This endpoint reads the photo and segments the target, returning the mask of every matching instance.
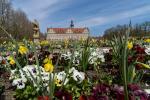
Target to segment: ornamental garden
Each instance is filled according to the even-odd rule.
[[[40,41],[37,43],[27,40],[17,41],[10,36],[11,41],[3,42],[0,46],[1,51],[0,54],[0,68],[1,82],[0,91],[2,100],[7,96],[11,95],[13,100],[150,100],[150,92],[149,88],[150,82],[149,77],[150,79],[150,38],[136,38],[130,37],[130,30],[127,30],[123,36],[118,36],[113,38],[109,40],[100,39],[91,39],[83,40],[83,39],[76,41],[71,40],[57,41]],[[6,90],[10,90],[12,91],[9,95],[5,95]],[[8,83],[9,87],[6,87],[6,83]]]

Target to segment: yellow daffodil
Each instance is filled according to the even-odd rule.
[[[48,63],[47,62],[44,66],[44,70],[47,72],[51,72],[49,73],[53,72],[54,66],[52,64]]]
[[[146,39],[144,40],[146,43],[150,43],[150,39]]]
[[[28,49],[24,46],[19,46],[19,50],[18,50],[21,55],[22,53],[22,55],[27,53],[28,51]]]
[[[129,50],[133,48],[133,43],[131,42],[127,42],[127,47]]]
[[[45,58],[43,62],[44,64],[48,63],[52,64],[52,60],[49,58]]]

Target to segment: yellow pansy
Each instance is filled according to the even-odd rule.
[[[62,86],[62,83],[64,83],[60,80],[56,78],[55,79],[55,83],[57,87],[58,85],[58,87]]]
[[[52,60],[49,58],[45,58],[43,62],[44,64],[48,63],[52,64]]]
[[[133,43],[131,42],[127,42],[127,47],[129,50],[133,48]]]
[[[53,72],[54,66],[52,64],[48,63],[47,62],[44,66],[44,70],[47,72],[51,72],[49,73]]]
[[[9,57],[10,62],[8,62],[12,65],[16,64],[15,63],[15,59],[14,61],[13,57]]]
[[[19,50],[18,50],[21,55],[22,53],[22,55],[27,53],[28,51],[28,49],[24,46],[19,46]]]
[[[10,64],[13,65],[15,64],[15,61],[14,60],[10,60]]]
[[[150,39],[145,39],[144,41],[148,43],[150,43]]]

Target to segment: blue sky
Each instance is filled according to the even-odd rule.
[[[31,21],[35,19],[39,20],[41,31],[46,33],[47,27],[69,27],[70,21],[71,19],[74,20],[75,27],[87,27],[90,29],[91,35],[96,36],[102,35],[104,32],[104,30],[110,28],[119,24],[121,25],[124,24],[128,24],[131,18],[132,23],[140,23],[146,21],[150,21],[150,0],[12,0],[12,4],[15,9],[21,9],[26,13],[28,17]]]

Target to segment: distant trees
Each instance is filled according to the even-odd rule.
[[[20,10],[14,10],[11,6],[11,2],[10,4],[9,0],[0,0],[0,25],[6,29],[16,40],[19,40],[24,38],[28,39],[32,39],[33,32],[32,31],[32,27],[33,27],[31,22],[27,17],[25,13],[19,9]],[[0,39],[1,41],[8,40],[9,40],[8,36],[0,29]]]
[[[110,28],[106,30],[105,31],[103,37],[109,39],[111,39],[114,35],[117,36],[121,35],[121,36],[125,34],[125,33],[129,26],[131,30],[130,32],[130,36],[134,37],[149,36],[150,36],[150,22],[143,22],[145,23],[137,24],[136,24],[132,26],[131,22],[129,25],[118,25],[115,27]]]

